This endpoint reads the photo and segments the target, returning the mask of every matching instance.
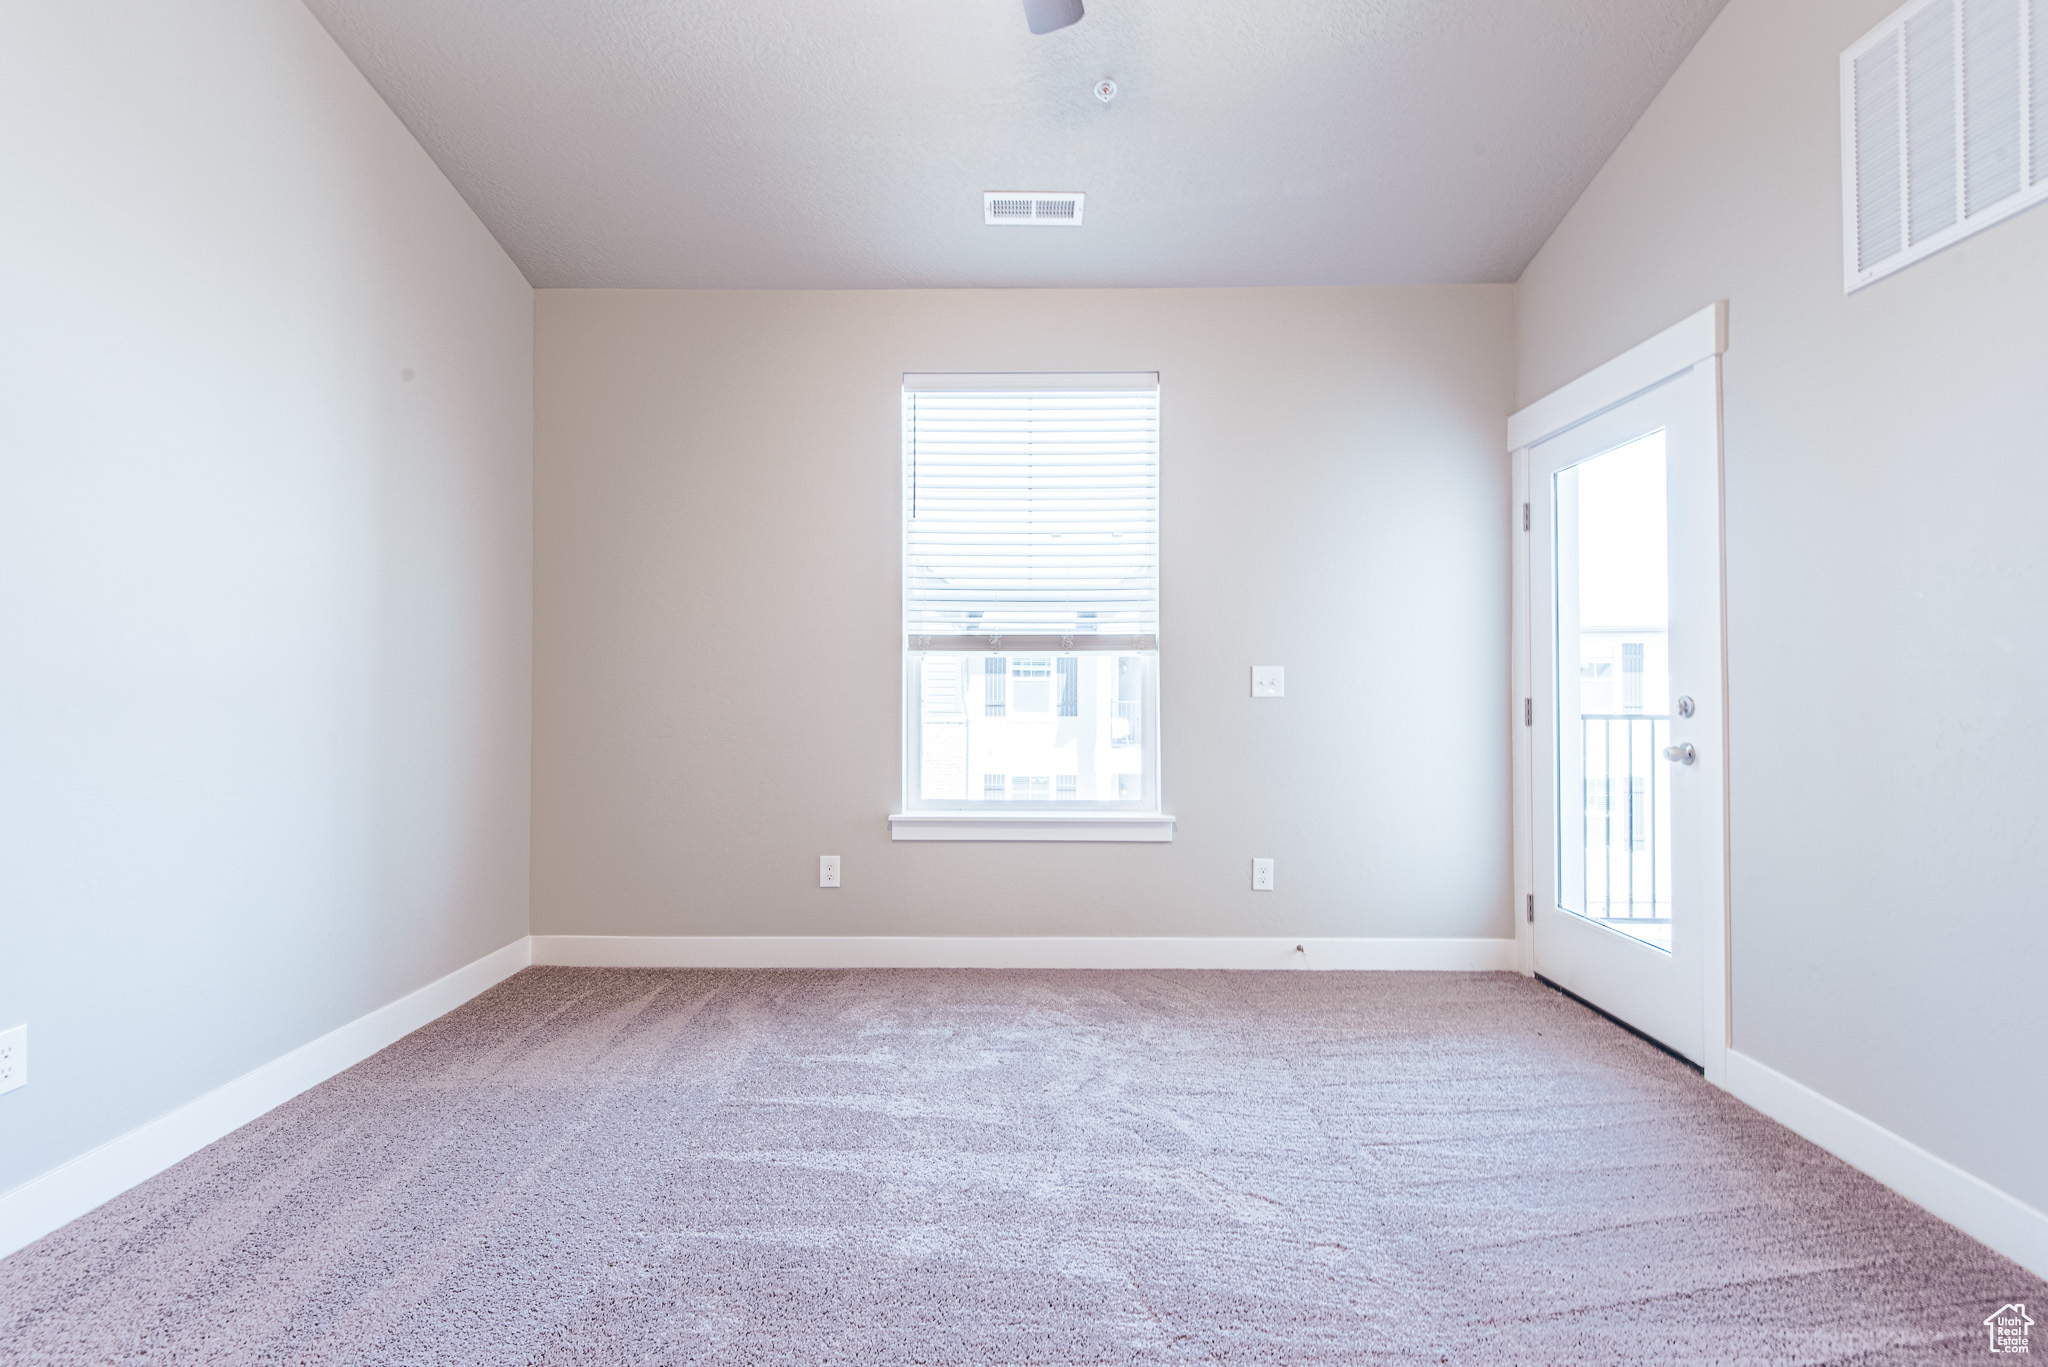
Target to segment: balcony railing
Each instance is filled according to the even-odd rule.
[[[1582,914],[1599,919],[1668,923],[1672,913],[1669,798],[1670,764],[1661,755],[1669,741],[1670,717],[1637,713],[1588,714],[1581,717],[1583,894]]]

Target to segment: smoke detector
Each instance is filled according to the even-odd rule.
[[[1094,94],[1102,103],[1107,104],[1114,100],[1118,92],[1118,88],[1114,80],[1106,78],[1096,84],[1094,88]]]
[[[1046,192],[984,192],[984,224],[994,226],[1048,226],[1077,227],[1082,225],[1085,194],[1076,192]]]

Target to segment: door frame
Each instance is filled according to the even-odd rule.
[[[1721,300],[1510,416],[1506,432],[1512,472],[1510,515],[1513,577],[1511,651],[1515,892],[1513,912],[1518,967],[1525,976],[1534,976],[1534,948],[1530,912],[1535,894],[1535,823],[1533,738],[1532,539],[1529,529],[1529,449],[1616,407],[1703,363],[1712,367],[1717,536],[1715,542],[1719,611],[1714,629],[1719,648],[1722,704],[1719,733],[1704,738],[1719,749],[1721,789],[1718,807],[1721,859],[1700,872],[1700,893],[1706,909],[1703,1020],[1703,1066],[1707,1080],[1725,1088],[1732,1027],[1729,954],[1726,580],[1724,442],[1722,358],[1727,349],[1727,302]]]

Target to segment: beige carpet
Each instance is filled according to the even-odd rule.
[[[1542,985],[1504,974],[658,971],[534,969],[0,1264],[0,1360],[10,1364],[310,1364],[1737,1363],[1927,1364],[1986,1360],[1981,1318],[2011,1299],[2048,1309],[2048,1286],[1708,1086],[1693,1072]]]

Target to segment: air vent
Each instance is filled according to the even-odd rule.
[[[985,224],[1007,226],[1081,226],[1085,195],[1080,193],[1012,191],[1008,192],[984,192]]]
[[[2048,0],[1913,0],[1842,54],[1845,290],[1854,291],[2048,197],[2048,19]]]

